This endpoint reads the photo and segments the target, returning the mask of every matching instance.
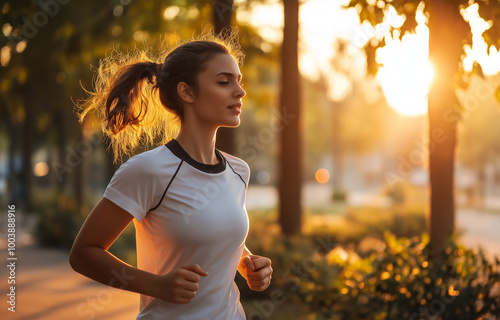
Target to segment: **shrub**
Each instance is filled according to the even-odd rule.
[[[332,200],[338,202],[345,202],[347,199],[347,192],[344,190],[335,190],[332,194]]]
[[[490,264],[481,250],[475,252],[451,239],[443,251],[432,250],[427,235],[411,238],[396,238],[392,233],[385,233],[385,249],[363,259],[339,246],[325,255],[318,255],[308,258],[308,268],[303,269],[304,261],[296,261],[291,273],[286,279],[279,279],[292,297],[303,304],[308,306],[317,319],[420,319],[457,320],[484,319],[488,316],[500,317],[500,289],[499,259]],[[293,270],[301,270],[295,274]]]
[[[387,186],[385,193],[392,201],[395,204],[400,204],[404,203],[407,199],[408,187],[401,182],[399,182],[391,186]]]
[[[36,238],[39,244],[43,246],[57,247],[69,250],[85,218],[83,214],[78,211],[76,202],[75,200],[64,195],[58,195],[56,198],[40,208],[38,224],[35,233]]]
[[[54,200],[41,207],[35,235],[39,245],[70,250],[75,239],[85,219],[89,212],[87,208],[79,210],[75,200],[63,194],[57,196]],[[131,223],[121,234],[112,245],[109,249],[110,252],[131,265],[136,265],[135,228]]]

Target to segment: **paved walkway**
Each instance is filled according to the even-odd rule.
[[[34,246],[25,246],[17,249],[16,274],[16,313],[8,311],[9,306],[6,300],[9,289],[5,268],[2,268],[2,274],[0,286],[2,296],[1,300],[0,319],[46,320],[118,320],[135,319],[139,306],[139,300],[136,294],[98,284],[74,272],[69,265],[67,253],[59,250],[47,249],[40,249]],[[2,264],[6,263],[7,252],[3,249],[0,254],[3,260]]]
[[[497,257],[500,259],[500,214],[484,212],[476,209],[458,209],[456,217],[456,222],[457,230],[462,233],[461,236],[461,240],[468,248],[476,248],[481,247],[490,258]]]

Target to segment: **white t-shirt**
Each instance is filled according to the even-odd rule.
[[[222,320],[245,319],[245,314],[239,300],[239,291],[234,282],[234,278],[243,251],[248,230],[248,218],[245,206],[246,190],[249,179],[249,167],[243,160],[216,150],[220,162],[214,165],[209,165],[197,162],[186,153],[175,139],[165,145],[132,157],[117,170],[105,191],[104,196],[133,215],[136,233],[138,268],[155,274],[164,275],[179,267],[197,264],[210,275],[200,278],[199,288],[194,299],[189,304],[175,304],[141,294],[140,312],[137,319],[160,320],[197,320],[201,319]]]

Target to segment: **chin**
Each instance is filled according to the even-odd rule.
[[[222,126],[220,127],[235,128],[239,126],[241,122],[239,118],[234,120],[225,122],[219,126]]]

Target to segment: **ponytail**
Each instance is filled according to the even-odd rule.
[[[113,134],[117,134],[128,125],[138,126],[147,111],[148,108],[147,99],[142,91],[146,79],[148,84],[152,84],[155,77],[156,71],[161,65],[154,62],[139,62],[125,67],[119,70],[112,82],[112,88],[107,98],[105,108],[106,130]]]
[[[230,54],[240,65],[244,56],[235,39],[238,30],[234,29],[226,34],[228,39],[222,39],[210,34],[201,35],[199,40],[192,40],[178,46],[171,50],[164,50],[156,55],[151,54],[151,50],[137,50],[127,54],[115,50],[112,55],[100,61],[99,67],[96,71],[93,91],[86,91],[89,95],[88,99],[78,101],[76,105],[80,122],[82,122],[88,113],[94,110],[101,123],[103,134],[110,139],[115,161],[125,154],[130,153],[140,145],[157,143],[164,144],[177,135],[183,116],[183,105],[177,93],[177,84],[183,81],[197,90],[197,75],[204,70],[206,62],[218,54]],[[158,136],[161,141],[157,141]]]
[[[93,91],[86,91],[89,95],[88,99],[79,101],[76,106],[79,120],[81,123],[90,111],[95,111],[105,138],[109,139],[115,162],[141,145],[153,144],[160,137],[159,143],[164,144],[177,135],[180,125],[179,118],[177,114],[163,105],[159,98],[157,82],[162,64],[158,63],[163,57],[156,58],[143,51],[135,51],[131,53],[123,53],[116,51],[113,55],[102,60],[96,72]]]

